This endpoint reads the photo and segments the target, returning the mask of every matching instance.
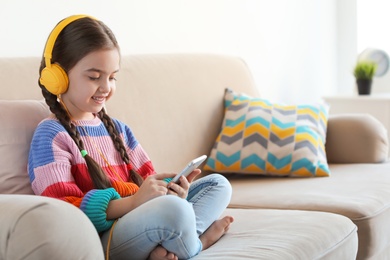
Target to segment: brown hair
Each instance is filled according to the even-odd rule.
[[[58,36],[54,45],[51,62],[60,64],[63,69],[68,72],[83,58],[88,54],[94,51],[105,49],[117,49],[119,53],[119,46],[113,33],[103,22],[86,17],[74,21],[65,27]],[[84,144],[77,129],[66,110],[57,100],[57,96],[51,93],[38,81],[39,86],[41,87],[44,98],[51,111],[65,128],[80,150],[84,150]],[[130,166],[130,160],[123,142],[112,120],[103,108],[98,114],[112,138],[116,150],[120,153],[121,157],[126,164]],[[86,154],[85,159],[90,176],[96,188],[101,189],[112,187],[109,179],[99,164],[90,156]],[[130,180],[139,186],[141,185],[143,180],[141,176],[131,168],[129,174]],[[38,74],[40,74],[45,66],[45,60],[43,56]]]

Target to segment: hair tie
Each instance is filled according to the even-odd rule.
[[[132,165],[129,163],[125,165],[127,166],[126,167],[129,172],[132,168]]]
[[[80,151],[82,156],[83,157],[84,157],[88,154],[86,150],[82,150]]]

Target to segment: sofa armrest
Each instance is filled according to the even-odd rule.
[[[0,218],[0,259],[56,259],[60,260],[77,259],[104,259],[103,249],[97,232],[93,225],[83,212],[76,207],[61,200],[38,196],[30,195],[0,195],[0,207],[1,211]]]
[[[341,114],[329,116],[325,149],[326,149],[328,163],[378,163],[386,161],[388,158],[388,141],[387,130],[381,122],[369,114]]]

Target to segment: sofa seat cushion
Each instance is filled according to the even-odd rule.
[[[226,209],[225,214],[234,216],[235,220],[227,233],[218,242],[208,249],[193,259],[199,260],[204,259],[222,260],[251,259],[341,259],[345,260],[356,258],[358,242],[357,237],[357,228],[349,219],[339,215],[329,213],[291,210],[237,209]]]
[[[358,259],[366,259],[375,256],[390,246],[389,236],[390,230],[390,162],[380,164],[330,164],[332,176],[327,178],[277,178],[254,176],[228,176],[233,187],[233,194],[230,207],[235,208],[307,210],[329,212],[343,215],[349,218],[358,226],[359,246]]]

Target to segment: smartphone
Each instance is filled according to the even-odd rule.
[[[207,157],[206,155],[203,155],[195,159],[188,163],[188,165],[179,173],[174,177],[165,179],[166,182],[173,182],[178,184],[181,176],[185,176],[186,177],[197,168],[199,167],[202,162],[204,162]]]

